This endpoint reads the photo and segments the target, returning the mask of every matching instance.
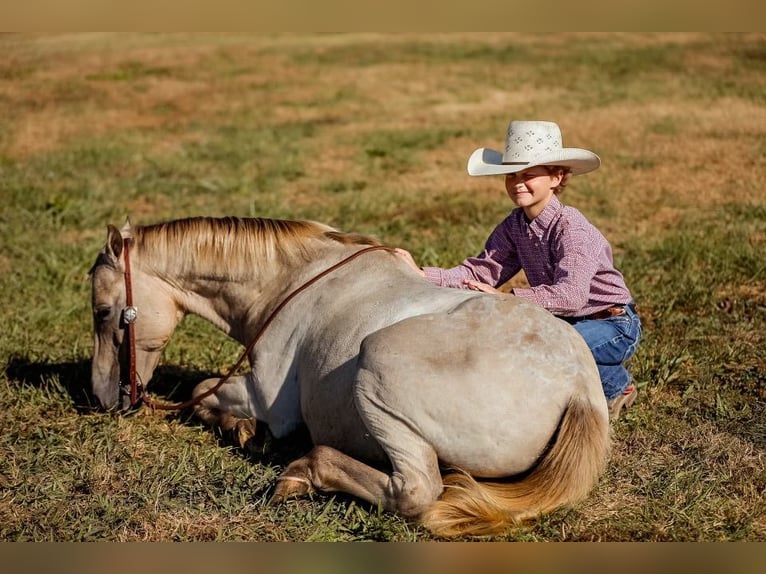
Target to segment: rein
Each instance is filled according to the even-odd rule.
[[[129,356],[129,371],[131,408],[141,401],[151,408],[159,410],[181,410],[196,405],[204,399],[216,393],[234,374],[240,367],[269,326],[286,305],[296,296],[321,279],[360,256],[366,253],[378,250],[393,252],[393,248],[382,245],[377,245],[364,248],[345,258],[314,276],[287,295],[281,302],[269,315],[233,366],[229,370],[215,385],[203,393],[187,401],[173,404],[155,402],[150,398],[143,385],[137,382],[135,363],[136,358],[134,325],[137,318],[137,310],[132,303],[132,281],[130,269],[129,240],[124,240],[126,299],[126,307],[123,312],[123,318],[127,328]]]

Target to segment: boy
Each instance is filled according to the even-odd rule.
[[[511,294],[534,301],[562,319],[570,322],[586,341],[597,364],[612,420],[633,403],[637,392],[624,363],[634,354],[641,335],[641,323],[623,276],[614,266],[611,248],[607,240],[578,210],[563,205],[558,198],[573,176],[593,171],[600,166],[600,158],[588,150],[563,147],[559,126],[551,121],[511,121],[507,130],[504,154],[485,148],[478,148],[469,158],[467,169],[471,176],[504,175],[506,191],[517,208],[490,233],[483,252],[450,269],[430,267],[419,268],[408,251],[398,249],[397,253],[426,278],[437,285],[499,293],[497,288],[523,269],[531,287],[512,289]]]

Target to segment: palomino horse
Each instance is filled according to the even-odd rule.
[[[609,448],[609,427],[606,403],[592,355],[577,331],[542,308],[514,297],[436,287],[424,280],[388,249],[373,250],[345,263],[298,294],[275,315],[269,314],[308,280],[375,241],[312,222],[229,218],[191,218],[149,226],[108,228],[108,238],[91,271],[95,339],[91,390],[103,408],[125,408],[131,404],[125,384],[129,361],[139,380],[148,382],[177,324],[188,313],[199,315],[247,347],[266,320],[269,324],[263,338],[247,352],[251,368],[246,374],[232,377],[210,394],[219,379],[206,379],[195,388],[194,396],[203,397],[194,410],[205,422],[251,434],[254,421],[265,424],[278,439],[305,423],[315,446],[308,455],[290,464],[277,481],[273,501],[314,491],[341,491],[407,517],[419,519],[430,531],[443,536],[489,534],[584,498],[603,471]],[[130,352],[126,326],[137,307]]]

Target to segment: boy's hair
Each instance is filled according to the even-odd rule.
[[[543,166],[549,174],[549,175],[553,175],[559,171],[563,172],[563,176],[561,181],[559,185],[554,189],[554,194],[557,195],[561,194],[569,183],[572,177],[571,168],[567,167],[559,166]]]

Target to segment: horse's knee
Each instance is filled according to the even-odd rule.
[[[195,415],[208,425],[213,426],[220,426],[220,421],[223,414],[220,408],[218,399],[214,395],[208,396],[203,396],[216,385],[219,379],[211,378],[203,381],[196,385],[192,392],[192,398],[195,402],[193,409]]]
[[[239,417],[224,409],[219,398],[215,393],[205,396],[209,391],[217,386],[220,379],[212,378],[200,382],[193,390],[192,394],[193,400],[197,401],[194,407],[194,414],[205,423],[212,427],[218,428],[225,433],[231,433],[233,440],[243,448],[256,434],[256,419],[251,417],[247,418]]]
[[[199,402],[197,404],[202,404],[206,402],[217,401],[216,393],[209,394],[208,396],[204,396],[212,390],[217,385],[220,380],[219,378],[209,378],[200,382],[193,388],[192,395],[192,399]]]

